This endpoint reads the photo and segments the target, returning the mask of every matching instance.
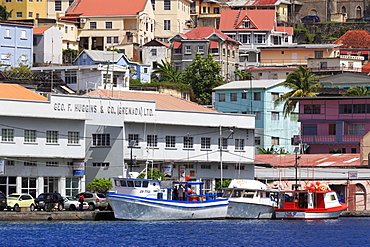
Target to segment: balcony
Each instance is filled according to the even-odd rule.
[[[307,144],[319,144],[338,143],[360,143],[361,140],[363,136],[359,135],[345,135],[341,136],[343,140],[337,140],[335,135],[305,135],[303,136],[295,135],[294,138],[294,144],[304,143]],[[302,141],[300,138],[302,137]]]

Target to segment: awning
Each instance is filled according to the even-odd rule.
[[[182,43],[178,41],[175,41],[174,44],[173,48],[176,49],[182,48],[181,47]]]
[[[352,50],[351,55],[357,55],[359,53],[357,51],[353,51]]]
[[[361,51],[361,54],[364,55],[369,54],[369,51]]]
[[[348,54],[348,51],[341,50],[340,53],[341,55],[345,55]]]
[[[211,49],[215,49],[218,48],[218,42],[216,41],[210,41],[210,47]]]

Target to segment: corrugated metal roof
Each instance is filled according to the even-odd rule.
[[[142,100],[155,101],[156,103],[156,109],[176,110],[187,111],[210,112],[218,113],[218,111],[203,106],[190,101],[178,98],[167,94],[163,94],[151,92],[122,91],[115,91],[98,89],[84,95],[89,96],[108,98],[117,98],[138,100]]]
[[[85,50],[82,52],[84,52],[95,62],[101,62],[106,63],[107,61],[111,61],[118,62],[119,59],[124,55],[123,53],[119,53],[115,51],[108,51],[90,50]]]
[[[299,157],[298,162],[298,166],[301,167],[352,167],[363,166],[361,163],[360,154],[298,154]],[[296,159],[296,154],[284,154],[280,155],[276,154],[255,154],[255,162],[260,163],[269,164],[274,167],[294,167]]]
[[[12,84],[0,83],[0,98],[5,99],[11,99],[28,100],[43,101],[47,101],[47,98],[36,93],[19,85],[15,84]]]

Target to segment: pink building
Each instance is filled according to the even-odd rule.
[[[306,152],[314,154],[335,153],[360,153],[360,145],[362,137],[370,130],[370,96],[361,96],[351,97],[339,96],[337,97],[323,97],[301,98],[290,98],[299,102],[299,122],[301,122],[301,134],[294,137],[295,144],[304,144],[307,148]]]

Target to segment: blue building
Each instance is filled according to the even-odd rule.
[[[219,111],[227,113],[246,114],[251,114],[255,115],[255,147],[270,148],[273,144],[275,148],[282,148],[290,153],[294,153],[295,146],[291,145],[293,136],[299,134],[300,129],[298,121],[298,108],[289,117],[285,118],[283,112],[283,102],[275,107],[274,102],[281,95],[289,91],[289,89],[278,85],[286,80],[284,79],[279,80],[261,80],[239,81],[234,81],[215,88],[214,98],[213,100],[215,109]]]
[[[13,22],[11,21],[0,21],[0,69],[3,70],[10,67],[19,67],[20,64],[27,65],[32,65],[33,61],[33,24]]]
[[[101,65],[114,64],[119,65],[128,66],[130,70],[130,75],[132,79],[140,79],[140,83],[150,83],[151,69],[151,65],[146,65],[140,64],[136,62],[129,61],[125,54],[114,51],[87,50],[83,50],[75,60],[74,63],[76,65],[94,65],[103,64]]]

